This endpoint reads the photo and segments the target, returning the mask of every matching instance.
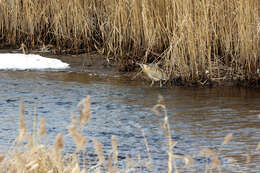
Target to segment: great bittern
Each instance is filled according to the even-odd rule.
[[[136,63],[141,67],[143,72],[152,80],[151,87],[154,83],[154,81],[160,81],[160,88],[162,85],[161,81],[165,81],[169,79],[167,75],[158,65],[154,64],[144,64]]]

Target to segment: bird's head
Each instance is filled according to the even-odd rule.
[[[151,69],[149,65],[140,63],[136,63],[142,68],[142,71],[146,73],[150,73]]]

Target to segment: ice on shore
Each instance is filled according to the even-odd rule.
[[[36,70],[55,69],[64,69],[69,68],[69,64],[63,62],[57,59],[43,57],[39,55],[30,54],[26,55],[25,54],[9,53],[1,53],[0,56],[0,70]]]

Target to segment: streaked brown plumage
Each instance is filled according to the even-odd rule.
[[[142,69],[142,71],[152,80],[151,87],[154,83],[154,81],[160,81],[160,86],[162,86],[162,85],[161,81],[165,81],[168,80],[168,76],[167,75],[158,65],[154,64],[142,64],[138,63]]]

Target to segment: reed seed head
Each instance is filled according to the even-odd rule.
[[[250,151],[249,149],[247,153],[246,162],[247,164],[251,162],[252,158],[252,156]]]
[[[212,168],[210,169],[219,168],[221,164],[216,153],[210,149],[208,148],[204,148],[200,150],[200,155],[205,155],[205,156],[210,158],[212,162],[211,163],[210,167]]]
[[[222,141],[222,145],[225,145],[229,143],[232,138],[232,135],[234,134],[230,133],[225,137],[225,138],[223,142]]]
[[[38,133],[39,137],[41,137],[45,136],[47,132],[46,127],[46,120],[45,119],[41,117],[40,120],[40,122],[39,127],[40,125]]]
[[[99,165],[103,164],[105,160],[105,158],[103,152],[102,145],[98,140],[94,138],[93,140],[96,152],[97,152],[99,161]]]
[[[259,142],[256,148],[256,151],[259,151],[260,149],[260,142]]]
[[[1,163],[5,158],[5,156],[0,155],[0,165]]]
[[[63,150],[64,146],[63,134],[59,133],[56,137],[55,144],[54,143],[54,148],[56,152],[61,152]]]
[[[22,139],[23,141],[27,133],[27,127],[25,121],[25,114],[24,103],[22,100],[20,107],[20,115],[19,126],[19,130],[18,143],[19,145],[22,141]]]
[[[89,120],[91,116],[91,105],[90,96],[88,96],[88,97],[81,100],[78,105],[78,110],[80,115],[79,118],[79,123],[81,126],[85,126],[86,124]]]
[[[117,141],[115,136],[112,136],[112,144],[113,158],[114,163],[117,164],[118,160],[118,150]]]
[[[80,173],[80,168],[78,164],[76,164],[73,168],[71,173]]]

